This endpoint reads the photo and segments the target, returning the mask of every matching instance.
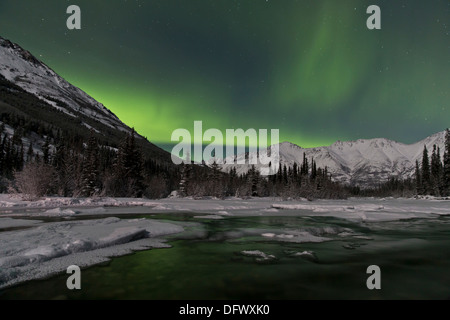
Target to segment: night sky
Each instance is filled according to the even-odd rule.
[[[328,145],[338,140],[384,137],[409,144],[450,126],[450,0],[385,1],[373,0],[186,0],[122,1],[1,0],[0,5],[0,35],[29,50],[67,80],[87,92],[151,141],[162,145],[170,141],[172,131],[178,128],[192,129],[194,120],[203,120],[205,128],[280,129],[280,137],[303,147]],[[66,8],[71,4],[79,5],[82,12],[82,30],[69,31],[66,27]],[[380,5],[382,15],[382,30],[368,30],[366,8],[372,4]]]

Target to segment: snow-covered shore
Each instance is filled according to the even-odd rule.
[[[30,216],[34,217],[49,216],[98,215],[106,214],[111,215],[126,214],[132,214],[188,212],[196,213],[199,218],[213,218],[213,214],[219,217],[237,216],[303,215],[330,216],[353,220],[381,221],[414,218],[425,218],[437,215],[450,215],[450,201],[433,198],[428,199],[382,198],[352,198],[345,200],[318,200],[314,201],[300,200],[284,201],[279,198],[253,198],[249,199],[229,198],[224,200],[211,198],[200,200],[195,200],[188,198],[172,198],[157,200],[122,198],[73,198],[49,197],[33,202],[20,200],[18,197],[9,195],[0,195],[0,217]]]

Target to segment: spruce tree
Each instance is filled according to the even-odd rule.
[[[298,172],[298,166],[296,162],[294,162],[292,173],[293,175],[293,180],[294,182],[298,181],[298,177],[299,173]]]
[[[418,160],[416,160],[415,173],[416,191],[418,195],[422,195],[423,193],[423,186],[422,182],[421,173]]]
[[[434,145],[432,154],[431,159],[431,186],[432,194],[436,196],[440,195],[441,176],[442,166],[440,158],[440,152],[437,147],[438,146]]]
[[[33,160],[34,154],[32,142],[31,141],[28,148],[26,162],[31,162]]]
[[[254,165],[252,165],[251,168],[248,173],[248,182],[250,185],[251,192],[251,196],[255,196],[254,197],[258,196],[258,188],[260,180],[260,174],[258,170],[256,169]],[[285,173],[286,166],[284,166],[284,171]]]
[[[431,190],[431,180],[430,169],[428,153],[426,146],[424,146],[422,161],[422,170],[421,174],[422,180],[422,188],[424,193],[426,194],[430,194]]]
[[[220,173],[221,167],[220,169],[219,163],[218,165],[215,159],[211,165],[211,170],[209,173],[209,179],[212,184],[212,190],[210,190],[212,195],[218,197],[222,196],[222,193],[220,179]]]
[[[448,129],[446,130],[445,143],[445,150],[444,157],[443,170],[443,174],[442,181],[443,187],[442,187],[444,195],[449,196],[450,194],[450,130]]]
[[[127,156],[129,172],[129,179],[131,179],[133,185],[132,190],[131,196],[136,197],[142,197],[144,189],[143,176],[143,159],[141,151],[136,143],[135,131],[133,127],[130,137]]]
[[[22,170],[24,165],[25,155],[24,148],[22,143],[21,141],[20,148],[20,149],[18,157],[18,161],[17,165],[16,170],[20,171]]]
[[[315,180],[317,176],[317,167],[315,162],[313,158],[311,158],[311,174],[310,176],[311,180]]]
[[[180,171],[180,175],[181,175],[179,184],[179,188],[178,192],[179,196],[183,197],[187,196],[187,191],[188,173],[187,168],[183,161],[182,165],[181,163]]]
[[[277,179],[276,179],[279,184],[281,184],[283,179],[283,172],[282,167],[280,162],[279,167],[279,168],[277,172]]]
[[[50,141],[49,137],[47,137],[44,144],[42,148],[43,156],[43,160],[44,164],[48,164],[49,163],[50,155]]]
[[[438,184],[438,190],[440,195],[443,195],[444,190],[443,189],[443,183],[444,179],[443,172],[443,162],[441,161],[440,148],[439,146],[437,149],[438,171],[438,175],[437,180],[438,178],[437,186]]]
[[[98,190],[98,177],[99,173],[97,168],[99,160],[98,151],[99,151],[98,144],[93,134],[92,130],[89,138],[84,160],[83,165],[81,181],[81,195],[88,197],[93,196]]]
[[[288,177],[287,168],[285,164],[283,167],[283,184],[286,186],[288,182]]]
[[[113,192],[115,196],[132,197],[141,197],[144,191],[143,174],[143,162],[142,155],[135,142],[135,132],[133,128],[131,133],[126,135],[119,148],[114,166],[113,167],[113,175],[114,183]]]
[[[1,133],[0,136],[0,175],[2,176],[4,173],[5,155],[4,150],[5,152],[5,146],[4,139],[1,138]]]
[[[308,175],[309,171],[309,167],[308,160],[306,157],[306,153],[304,153],[303,156],[303,161],[301,169],[301,175]]]

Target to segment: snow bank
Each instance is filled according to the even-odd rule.
[[[71,215],[69,211],[64,212],[64,210],[71,210],[78,214],[96,214],[157,213],[192,212],[198,216],[215,215],[226,217],[241,216],[331,216],[350,220],[367,222],[376,221],[387,221],[416,218],[432,218],[438,215],[450,215],[449,201],[433,199],[399,199],[387,198],[383,199],[369,198],[352,198],[345,200],[327,200],[305,201],[300,200],[284,201],[278,198],[252,198],[248,199],[228,198],[224,200],[211,198],[200,200],[181,198],[175,198],[156,200],[120,198],[98,198],[94,199],[84,198],[79,199],[71,198],[49,197],[33,202],[22,201],[16,197],[5,195],[0,195],[0,212],[6,213],[10,216],[17,215],[35,215],[31,210],[39,211],[43,215],[42,209],[50,215]],[[56,212],[47,211],[57,208]]]
[[[45,197],[35,201],[27,201],[21,200],[21,195],[0,195],[0,207],[5,208],[42,208],[83,207],[134,207],[138,206],[143,207],[153,207],[160,204],[154,201],[143,199],[121,198],[112,198],[108,197],[102,198],[75,198],[53,197]]]
[[[366,222],[387,221],[393,221],[406,219],[425,218],[432,218],[436,215],[450,215],[450,207],[447,201],[443,200],[439,201],[438,200],[392,199],[350,199],[341,201],[333,200],[320,200],[313,203],[303,204],[305,203],[273,203],[270,208],[287,211],[294,215],[309,216],[328,216],[341,218],[349,220]]]
[[[74,215],[77,213],[73,210],[69,209],[55,208],[56,209],[45,210],[47,211],[38,214],[38,215],[45,216],[69,216]]]
[[[32,279],[50,273],[61,272],[70,265],[63,262],[67,260],[77,265],[90,265],[89,261],[104,261],[109,256],[115,256],[123,252],[151,247],[164,247],[163,240],[157,238],[165,235],[177,233],[184,231],[183,226],[146,219],[123,220],[116,218],[105,218],[107,219],[47,223],[32,229],[10,232],[0,232],[0,288],[22,281]],[[76,260],[70,257],[76,255]]]

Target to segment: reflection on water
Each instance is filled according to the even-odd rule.
[[[127,256],[113,259],[110,263],[82,270],[82,291],[70,292],[65,287],[67,276],[63,275],[40,281],[34,281],[3,291],[0,295],[2,299],[234,299],[450,299],[450,219],[446,217],[389,222],[359,223],[328,217],[292,217],[263,217],[229,218],[221,220],[201,220],[202,227],[193,227],[185,233],[171,238],[172,249],[159,249],[140,252]],[[371,291],[366,288],[367,267],[374,264],[380,266],[382,289]],[[159,219],[193,221],[193,215],[186,214],[148,217]]]

